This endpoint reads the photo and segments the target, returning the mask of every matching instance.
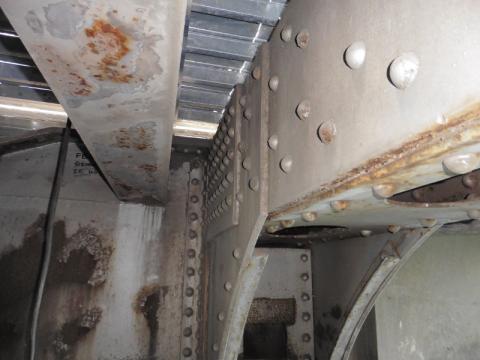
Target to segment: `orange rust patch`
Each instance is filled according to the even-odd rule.
[[[108,80],[117,83],[128,83],[133,77],[133,75],[123,70],[119,62],[129,53],[130,49],[129,45],[130,41],[129,37],[118,28],[103,20],[97,18],[92,26],[84,30],[85,35],[91,40],[86,44],[91,53],[101,56],[96,66],[96,70],[93,76],[99,80],[104,81]]]
[[[153,149],[154,130],[150,128],[146,128],[139,126],[128,128],[121,128],[115,132],[115,137],[116,145],[120,148],[125,148],[127,149],[132,148],[137,150],[141,150]]]
[[[299,211],[334,195],[363,185],[370,184],[377,180],[396,176],[405,182],[409,180],[401,178],[401,173],[407,173],[411,169],[428,160],[441,157],[456,147],[474,144],[480,142],[480,103],[475,103],[464,110],[449,117],[448,122],[430,127],[399,147],[374,158],[342,175],[330,183],[321,185],[319,190],[314,191],[293,202],[287,204],[269,214],[268,220],[290,213]]]
[[[141,169],[142,169],[147,172],[153,172],[157,171],[157,167],[156,165],[148,164],[143,164],[138,167]]]
[[[70,77],[69,86],[70,84],[73,88],[71,91],[72,95],[85,96],[87,96],[91,94],[92,90],[92,88],[90,84],[81,76],[75,73],[71,72],[70,74],[69,72]]]

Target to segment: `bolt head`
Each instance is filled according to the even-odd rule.
[[[279,82],[279,77],[277,76],[272,76],[269,81],[268,85],[271,91],[276,92],[278,90]]]
[[[233,250],[232,254],[235,259],[239,259],[241,255],[240,251],[241,250],[237,248]]]
[[[281,31],[280,35],[281,39],[285,42],[289,42],[291,40],[293,31],[292,27],[290,25],[286,25]]]
[[[245,109],[243,114],[245,119],[250,120],[251,120],[253,116],[251,108],[247,108]]]
[[[273,135],[269,137],[268,141],[268,145],[271,150],[277,150],[279,141],[277,135]]]
[[[283,172],[288,173],[292,170],[293,164],[293,160],[290,155],[286,155],[285,157],[281,159],[280,163],[280,167]]]
[[[340,212],[348,208],[350,204],[350,202],[346,200],[338,200],[336,201],[332,201],[330,204],[330,206],[334,212]]]
[[[373,186],[372,191],[374,196],[378,198],[383,199],[391,197],[395,193],[396,187],[394,184],[388,183],[384,183],[386,184],[378,184]]]
[[[281,224],[283,228],[288,228],[292,227],[295,223],[295,220],[291,219],[285,219],[287,220],[283,220],[282,219]]]
[[[259,80],[261,77],[261,68],[259,66],[255,66],[252,72],[252,76],[255,80]]]
[[[250,179],[248,185],[249,183],[249,188],[253,191],[258,191],[259,187],[259,181],[257,177],[254,177]]]
[[[410,52],[411,53],[404,53],[398,57],[390,64],[388,72],[389,78],[393,85],[399,89],[406,89],[413,83],[417,76],[419,69],[419,65],[420,63],[418,58],[415,54]]]
[[[311,111],[311,105],[309,101],[307,100],[303,100],[297,105],[296,112],[297,116],[302,120],[307,120],[310,115]]]
[[[312,222],[316,220],[317,216],[318,215],[314,212],[305,212],[303,213],[302,214],[302,219],[306,222]]]
[[[346,50],[344,56],[345,62],[348,67],[355,70],[361,68],[365,62],[366,56],[366,47],[364,41],[358,41],[351,44]]]
[[[336,135],[336,127],[333,121],[324,121],[319,127],[317,131],[317,134],[319,138],[322,143],[329,144],[335,139]]]
[[[302,49],[306,49],[308,46],[310,38],[310,35],[308,31],[306,30],[301,30],[297,35],[295,39],[297,46]]]
[[[461,174],[465,174],[472,171],[480,166],[480,162],[477,154],[470,153],[468,154],[461,154],[450,156],[443,160],[443,165],[445,172],[449,175],[453,174],[457,175]]]

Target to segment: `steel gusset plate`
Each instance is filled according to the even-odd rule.
[[[440,226],[429,229],[411,229],[393,234],[388,233],[362,238],[354,238],[346,240],[315,244],[312,251],[315,327],[315,334],[316,358],[320,359],[341,360],[347,360],[360,330],[378,296],[388,283],[392,277],[408,259]]]
[[[233,359],[238,352],[250,303],[254,295],[256,283],[247,289],[246,284],[251,281],[253,268],[261,270],[265,264],[266,256],[252,257],[255,245],[267,215],[267,173],[268,169],[266,144],[267,134],[268,104],[266,94],[268,83],[268,45],[264,45],[254,62],[252,74],[244,86],[237,86],[234,97],[236,111],[231,121],[239,123],[239,142],[234,154],[242,168],[237,172],[239,187],[234,199],[239,202],[239,224],[209,239],[207,243],[210,273],[209,283],[208,344],[209,359]]]
[[[183,28],[186,10],[186,0],[176,1],[156,1],[150,0],[139,2],[111,0],[92,1],[88,0],[20,0],[2,2],[2,8],[44,77],[67,113],[114,191],[121,200],[150,203],[163,203],[166,199],[168,173],[179,73]]]
[[[480,168],[480,74],[474,70],[480,56],[479,38],[480,26],[475,15],[480,9],[480,3],[471,2],[462,7],[455,1],[425,1],[420,4],[413,0],[394,2],[341,0],[307,0],[287,7],[270,40],[271,77],[276,77],[276,90],[270,93],[269,136],[276,138],[276,147],[269,152],[269,210],[272,230],[282,226],[280,220],[287,220],[288,226],[331,225],[355,227],[398,225],[420,227],[422,219],[429,218],[441,223],[468,219],[467,211],[479,206],[478,202],[416,206],[384,201],[394,194]]]

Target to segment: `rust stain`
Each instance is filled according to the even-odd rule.
[[[115,141],[117,147],[127,149],[131,148],[142,151],[149,149],[153,149],[153,144],[154,132],[155,132],[153,128],[147,128],[140,126],[136,126],[128,128],[121,128],[114,132]]]
[[[156,172],[158,168],[156,165],[148,164],[143,164],[138,167],[141,169],[142,169],[147,172]]]
[[[437,124],[422,132],[399,147],[383,154],[340,176],[332,182],[322,185],[319,190],[312,192],[293,202],[287,204],[269,214],[269,220],[293,212],[297,212],[325,199],[353,188],[373,183],[377,181],[395,177],[395,182],[408,182],[409,178],[402,177],[402,173],[409,173],[405,170],[412,169],[422,163],[442,156],[449,152],[452,148],[474,144],[480,142],[480,103],[475,103],[464,110],[449,117],[447,122],[443,124]]]
[[[102,81],[109,81],[117,83],[128,83],[133,77],[133,75],[125,71],[125,66],[118,63],[130,52],[130,39],[123,31],[104,20],[96,19],[91,27],[84,29],[85,35],[91,40],[86,44],[91,53],[101,56],[96,66],[96,70],[92,77]]]

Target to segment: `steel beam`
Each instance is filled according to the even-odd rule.
[[[49,0],[4,1],[2,7],[35,62],[70,118],[118,197],[124,201],[158,203],[165,202],[173,124],[175,117],[176,99],[184,21],[186,10],[186,1],[149,1],[138,3],[127,1],[103,0],[99,1],[71,0],[56,2]]]

